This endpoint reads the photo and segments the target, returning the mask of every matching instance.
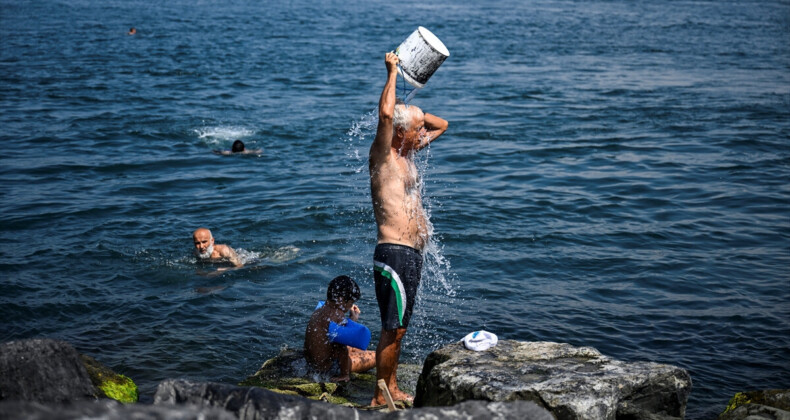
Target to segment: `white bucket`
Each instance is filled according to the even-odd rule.
[[[434,34],[424,27],[420,26],[396,49],[395,54],[398,55],[400,62],[399,72],[408,83],[417,88],[423,88],[425,84],[432,75],[450,54],[445,46]]]

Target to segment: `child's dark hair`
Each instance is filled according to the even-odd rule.
[[[344,275],[342,275],[333,279],[329,284],[327,291],[327,301],[342,302],[349,300],[357,301],[361,297],[361,293],[359,287],[355,281],[349,277]]]
[[[234,153],[242,152],[245,151],[245,147],[244,143],[240,140],[236,140],[232,145],[232,147],[231,151]]]

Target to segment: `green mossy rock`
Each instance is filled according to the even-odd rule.
[[[370,402],[376,386],[376,379],[375,370],[363,373],[351,373],[351,382],[343,383],[337,383],[321,381],[329,377],[309,373],[301,350],[285,349],[277,356],[266,361],[256,373],[239,383],[240,386],[256,386],[283,394],[297,395],[311,399],[354,408],[366,408]],[[398,371],[400,387],[406,392],[413,393],[422,367],[416,365],[400,364]]]
[[[742,392],[736,393],[730,400],[726,408],[722,413],[723,414],[734,411],[739,407],[749,404],[760,405],[779,409],[787,411],[790,410],[790,390],[786,389],[774,389],[772,390],[766,390]]]
[[[136,385],[130,378],[116,373],[93,358],[85,355],[80,355],[83,364],[88,372],[90,378],[93,385],[103,393],[105,397],[113,399],[123,403],[136,403],[138,400],[138,389]]]

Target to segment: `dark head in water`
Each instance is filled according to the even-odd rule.
[[[240,140],[236,140],[232,145],[231,151],[234,153],[238,153],[243,152],[245,151],[245,147],[244,143]]]

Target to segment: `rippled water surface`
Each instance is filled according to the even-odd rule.
[[[606,355],[623,360],[664,362],[687,368],[694,382],[687,417],[712,418],[739,389],[790,388],[790,4],[786,1],[496,1],[487,3],[320,1],[265,2],[221,1],[0,1],[0,194],[0,337],[1,341],[42,336],[64,339],[139,383],[145,401],[163,378],[178,377],[234,383],[252,373],[282,347],[301,347],[305,323],[332,276],[349,273],[363,286],[362,318],[379,335],[371,262],[376,235],[367,177],[367,152],[375,126],[374,112],[385,77],[383,57],[421,24],[443,40],[452,54],[412,102],[450,121],[449,131],[419,158],[426,204],[435,232],[412,328],[404,345],[403,360],[420,363],[430,351],[483,327],[506,339],[555,341],[595,347]],[[209,226],[219,242],[237,248],[249,265],[227,273],[197,264],[190,253],[192,229]],[[235,138],[263,151],[261,155],[217,156],[211,150],[229,148]]]

